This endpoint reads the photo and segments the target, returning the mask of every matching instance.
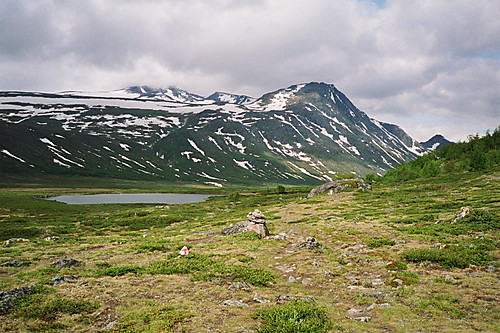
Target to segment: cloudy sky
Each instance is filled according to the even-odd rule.
[[[113,90],[137,84],[159,87],[173,86],[205,96],[217,90],[256,96],[298,83],[320,81],[334,84],[371,117],[400,125],[414,138],[422,142],[438,132],[453,140],[465,140],[468,134],[483,134],[487,129],[494,130],[500,122],[500,0],[205,0],[121,0],[0,0],[0,90],[27,90],[46,91],[83,90],[88,91]]]

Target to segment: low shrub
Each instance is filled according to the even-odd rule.
[[[405,270],[409,267],[404,263],[400,262],[396,261],[397,262],[392,262],[386,265],[386,269],[393,271],[398,271]]]
[[[257,332],[262,333],[323,333],[333,329],[333,322],[328,317],[326,309],[319,307],[314,303],[300,300],[294,300],[294,301],[277,306],[260,310],[252,316],[253,318],[262,320],[264,323],[257,328]]]
[[[367,246],[371,249],[379,247],[386,245],[389,246],[393,246],[395,245],[395,241],[393,240],[381,238],[375,238],[377,239],[373,239],[367,242]]]
[[[402,255],[403,259],[413,262],[420,262],[429,261],[443,264],[447,268],[467,268],[470,264],[479,265],[483,265],[493,259],[494,257],[482,251],[470,249],[458,246],[453,246],[445,249],[427,249],[429,248],[411,249],[403,252]]]

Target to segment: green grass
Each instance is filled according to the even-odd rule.
[[[263,323],[257,327],[257,332],[262,333],[324,333],[334,328],[333,321],[327,316],[327,310],[316,305],[315,303],[297,300],[295,300],[285,304],[263,309],[254,314],[253,318],[260,319]]]
[[[181,274],[191,274],[194,281],[199,280],[206,281],[218,276],[222,276],[237,281],[244,281],[256,286],[268,286],[276,280],[275,276],[266,269],[252,267],[241,265],[226,265],[223,258],[218,259],[212,256],[197,254],[190,254],[186,256],[179,256],[175,254],[170,254],[166,260],[156,261],[144,266],[124,266],[110,267],[99,270],[94,273],[95,277],[108,276],[120,276],[131,273],[136,275],[145,274],[155,275],[160,274],[168,275]]]

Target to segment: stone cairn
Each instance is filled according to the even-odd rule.
[[[247,221],[241,222],[235,225],[231,225],[225,228],[221,231],[221,234],[226,236],[240,233],[248,231],[255,231],[263,237],[269,236],[269,232],[266,223],[266,219],[263,213],[256,208],[255,211],[248,213],[247,217]]]

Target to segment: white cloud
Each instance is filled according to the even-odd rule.
[[[220,90],[257,96],[266,92],[302,82],[319,81],[334,83],[359,107],[373,117],[398,124],[418,140],[425,140],[437,130],[451,139],[463,139],[472,132],[483,132],[499,125],[500,67],[500,21],[496,17],[500,9],[500,2],[460,0],[382,1],[382,5],[376,6],[367,0],[275,0],[249,1],[227,0],[201,1],[197,0],[101,1],[95,0],[77,1],[40,0],[36,2],[5,0],[0,3],[0,31],[7,32],[0,34],[0,90],[92,90],[115,89],[134,84],[161,86],[172,85],[204,95]]]

